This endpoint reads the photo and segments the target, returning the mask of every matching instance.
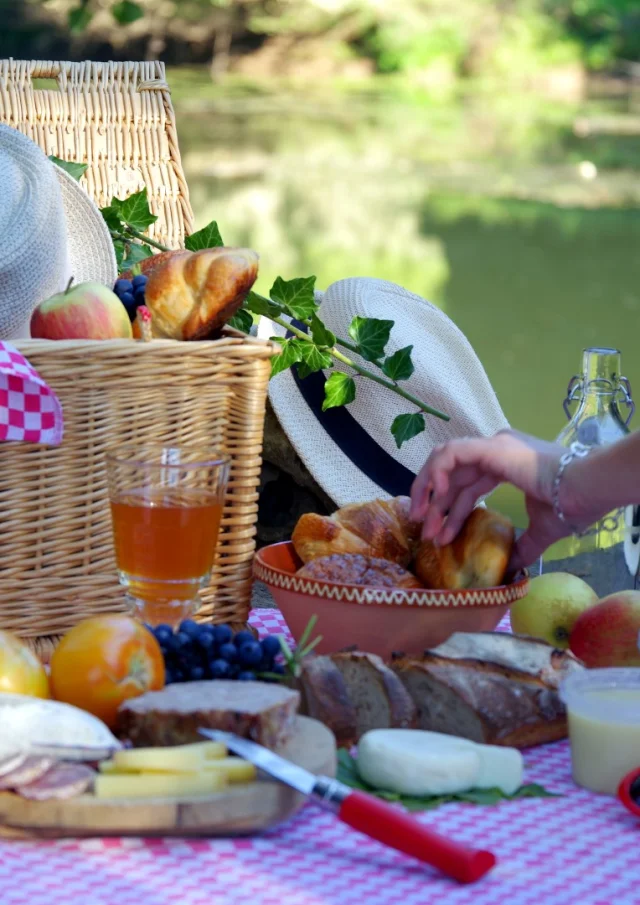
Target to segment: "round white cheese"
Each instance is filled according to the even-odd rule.
[[[374,788],[407,795],[422,796],[459,793],[475,788],[481,767],[481,759],[474,743],[467,740],[441,734],[416,730],[383,729],[369,731],[359,740],[357,764],[362,779]]]

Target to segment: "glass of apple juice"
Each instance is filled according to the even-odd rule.
[[[229,472],[229,459],[210,449],[184,446],[168,447],[142,445],[138,447],[123,447],[107,453],[107,473],[116,560],[120,582],[127,590],[127,603],[131,613],[152,626],[162,623],[175,625],[198,610],[200,589],[207,585],[211,575]]]

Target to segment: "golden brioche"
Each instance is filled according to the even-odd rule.
[[[202,340],[215,337],[223,326],[238,310],[256,280],[258,272],[258,254],[248,249],[220,247],[198,251],[176,251],[162,256],[162,261],[147,266],[148,281],[145,292],[145,303],[152,313],[152,332],[154,337],[181,340]]]
[[[292,535],[292,543],[297,554],[304,564],[315,559],[337,553],[362,555],[394,562],[406,567],[414,557],[419,535],[419,525],[410,521],[409,516],[410,499],[405,496],[386,501],[376,500],[368,503],[347,505],[330,516],[322,516],[315,513],[304,514],[299,520]]]
[[[477,508],[472,511],[453,543],[438,548],[430,541],[421,542],[414,565],[416,574],[426,588],[437,589],[490,588],[503,584],[515,537],[514,528],[510,521],[502,515],[484,508]]]
[[[417,578],[396,563],[357,554],[342,554],[338,553],[313,560],[297,571],[298,576],[312,579],[335,582],[342,584],[386,588],[402,588],[417,589],[422,587]]]

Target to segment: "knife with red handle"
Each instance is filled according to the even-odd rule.
[[[316,803],[333,811],[339,819],[353,828],[388,846],[431,865],[461,883],[472,883],[486,875],[496,863],[496,857],[489,851],[472,849],[447,839],[415,820],[405,812],[366,793],[355,790],[329,777],[315,775],[249,740],[222,731],[201,729],[200,734],[209,739],[225,744],[227,748],[278,780],[300,792]]]

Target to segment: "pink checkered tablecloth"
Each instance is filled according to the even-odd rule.
[[[526,782],[539,782],[564,797],[504,802],[494,807],[450,804],[418,817],[441,833],[476,847],[490,847],[499,858],[496,869],[476,885],[461,887],[424,866],[387,849],[340,824],[332,815],[310,805],[289,823],[260,837],[238,840],[103,840],[44,842],[0,841],[0,905],[261,905],[472,905],[640,905],[640,822],[627,813],[612,799],[577,789],[571,782],[568,744],[560,742],[526,752]],[[254,610],[250,621],[262,633],[286,631],[278,610]]]

